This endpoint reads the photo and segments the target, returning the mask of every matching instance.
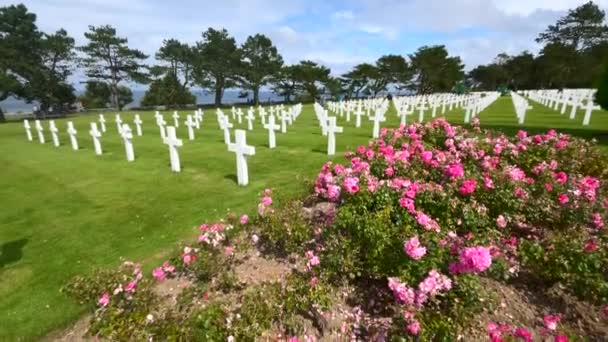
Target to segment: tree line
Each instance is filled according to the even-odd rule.
[[[110,107],[119,109],[132,101],[132,92],[125,84],[131,83],[150,84],[140,105],[176,107],[195,104],[196,98],[191,91],[191,87],[200,87],[214,93],[216,107],[221,105],[224,91],[228,88],[240,88],[245,94],[252,94],[254,104],[259,104],[261,88],[268,87],[289,102],[296,98],[313,100],[323,96],[356,98],[362,96],[376,96],[389,91],[404,91],[426,94],[434,92],[463,92],[467,90],[527,89],[599,86],[600,74],[608,67],[608,27],[605,23],[605,13],[592,1],[573,10],[539,35],[537,42],[546,44],[537,56],[527,51],[515,56],[500,54],[491,64],[478,66],[467,74],[459,56],[450,56],[444,45],[424,46],[408,56],[391,54],[383,56],[373,63],[360,63],[343,75],[333,76],[329,68],[307,59],[288,66],[271,39],[262,34],[250,35],[240,46],[227,30],[210,28],[203,32],[200,41],[190,44],[167,38],[154,56],[156,63],[147,65],[148,55],[129,46],[128,38],[120,36],[113,26],[90,26],[84,34],[87,42],[82,46],[75,46],[75,41],[63,28],[51,34],[41,32],[36,25],[36,16],[23,4],[0,7],[0,102],[10,96],[39,103],[39,114],[67,111],[77,99],[74,88],[67,80],[78,68],[86,75],[86,90],[79,100],[88,108]],[[604,92],[600,86],[598,101]],[[0,122],[5,119],[0,108]]]

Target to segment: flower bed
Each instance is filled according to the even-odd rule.
[[[506,286],[524,278],[548,289],[556,284],[594,311],[588,314],[604,321],[591,332],[572,327],[548,307],[538,322],[489,322],[485,336],[493,341],[511,338],[524,340],[541,339],[567,340],[569,336],[597,338],[606,328],[608,293],[608,239],[604,225],[608,203],[606,195],[607,160],[591,143],[552,131],[531,137],[521,130],[515,137],[452,126],[442,119],[381,132],[381,137],[347,155],[347,165],[324,164],[314,184],[314,195],[307,199],[305,210],[297,200],[276,208],[269,189],[262,196],[256,217],[229,218],[224,222],[202,226],[198,243],[180,250],[176,257],[151,272],[157,282],[176,277],[189,283],[170,306],[155,296],[150,279],[139,271],[105,273],[92,279],[79,278],[66,289],[85,302],[98,303],[90,334],[121,339],[140,337],[222,340],[247,340],[262,336],[273,339],[315,339],[323,334],[337,339],[398,337],[427,340],[454,340],[478,321],[480,312],[492,301],[493,293],[481,281],[490,278]],[[289,260],[292,270],[275,279],[251,285],[241,280],[235,269],[253,249],[266,258]]]

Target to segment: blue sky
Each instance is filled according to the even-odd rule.
[[[187,0],[183,1],[135,0],[30,0],[23,3],[38,16],[38,26],[46,32],[64,28],[81,44],[85,43],[83,34],[89,25],[109,24],[116,27],[120,35],[128,37],[129,43],[152,56],[166,38],[175,38],[191,44],[200,39],[201,32],[210,27],[225,27],[241,44],[249,34],[262,33],[271,37],[289,64],[304,59],[310,59],[330,67],[335,75],[343,73],[357,63],[374,61],[383,54],[410,54],[422,45],[445,44],[452,55],[461,55],[468,70],[480,64],[490,62],[500,51],[514,54],[526,50],[538,52],[535,36],[567,11],[585,2],[576,0],[355,0],[347,1],[315,0]],[[608,0],[595,0],[604,9],[608,9]],[[0,5],[7,5],[15,2],[0,0]]]

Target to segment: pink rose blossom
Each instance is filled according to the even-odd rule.
[[[505,228],[507,224],[506,221],[506,220],[503,215],[499,215],[496,221],[499,228]]]
[[[125,292],[134,292],[137,284],[137,280],[133,280],[126,285],[124,289]]]
[[[109,304],[110,298],[110,297],[109,293],[105,292],[107,293],[103,293],[101,297],[99,298],[98,303],[100,306],[105,307]]]
[[[155,279],[159,281],[161,281],[165,279],[165,273],[162,267],[156,267],[158,268],[154,268],[152,274]]]
[[[418,335],[421,329],[421,327],[419,322],[415,320],[407,325],[407,329],[410,334],[414,335]]]
[[[563,193],[562,193],[558,195],[558,202],[560,205],[564,205],[568,203],[569,202],[569,198],[567,194]]]
[[[557,325],[561,319],[561,315],[545,315],[543,319],[544,325],[548,330],[556,330],[557,326]]]
[[[244,225],[248,223],[248,219],[249,219],[247,214],[243,214],[240,219],[240,224],[243,225]]]
[[[472,194],[475,190],[476,185],[476,181],[475,179],[472,179],[468,180],[464,180],[459,190],[459,193],[463,195],[468,195]]]
[[[448,166],[445,170],[446,175],[450,178],[452,179],[456,179],[460,178],[464,176],[464,169],[462,165],[463,164],[457,163],[459,164],[452,164]]]
[[[408,240],[404,243],[404,249],[405,253],[413,259],[416,260],[420,260],[426,253],[426,248],[421,246],[420,245],[419,241],[418,236],[415,236]]]
[[[359,191],[359,187],[358,185],[359,179],[355,177],[347,177],[344,181],[343,186],[348,193],[353,194],[358,192]]]

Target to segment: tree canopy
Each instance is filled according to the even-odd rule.
[[[260,87],[266,85],[272,77],[278,73],[283,64],[283,59],[270,39],[264,35],[260,34],[248,37],[241,47],[241,57],[243,57],[240,74],[240,84],[242,88],[253,91],[253,102],[256,106],[259,102],[259,95]]]
[[[110,90],[110,105],[115,108],[120,108],[120,98],[119,86],[122,81],[132,81],[140,83],[145,83],[149,80],[146,71],[146,65],[142,63],[148,56],[142,52],[136,49],[129,48],[127,38],[119,37],[117,34],[116,29],[108,25],[96,27],[94,26],[89,26],[89,31],[83,35],[88,39],[88,44],[79,48],[84,55],[80,61],[85,70],[86,75],[91,79],[107,83]]]
[[[436,46],[424,46],[418,49],[414,54],[410,55],[411,64],[414,77],[410,87],[421,94],[426,94],[434,92],[448,92],[452,90],[456,84],[464,78],[464,66],[461,61],[460,57],[450,57],[444,45],[438,45]]]

